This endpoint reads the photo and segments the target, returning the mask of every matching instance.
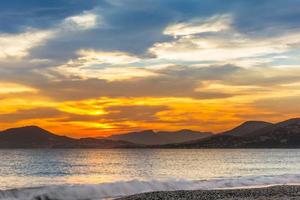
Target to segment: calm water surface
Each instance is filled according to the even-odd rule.
[[[188,150],[144,149],[97,150],[93,149],[61,150],[0,150],[0,189],[7,189],[11,188],[40,186],[52,184],[93,184],[123,180],[130,180],[135,179],[142,180],[175,178],[193,180],[205,180],[209,179],[269,175],[273,175],[296,174],[300,172],[300,150],[282,149],[260,150],[262,149],[246,149],[226,150],[222,149],[216,150]]]

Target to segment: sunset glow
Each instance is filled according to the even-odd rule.
[[[300,109],[300,26],[297,20],[284,21],[296,15],[297,6],[285,8],[279,5],[275,6],[276,10],[266,17],[266,10],[271,10],[273,1],[265,1],[258,5],[242,1],[258,15],[249,18],[244,15],[242,10],[234,9],[242,5],[232,2],[226,2],[226,6],[219,3],[221,8],[203,12],[195,11],[187,14],[178,1],[170,2],[171,6],[159,1],[147,1],[150,6],[141,6],[117,0],[103,3],[92,1],[76,7],[76,11],[57,15],[49,8],[50,16],[44,16],[52,22],[45,24],[33,14],[28,22],[17,18],[13,28],[7,24],[0,27],[0,129],[20,126],[37,125],[61,135],[76,137],[103,136],[147,129],[160,130],[169,130],[190,129],[202,131],[212,131],[216,133],[229,129],[246,120],[261,120],[275,122],[294,117],[299,117]],[[201,8],[201,1],[189,1],[186,6]],[[68,10],[69,3],[62,3],[61,7]],[[140,20],[133,25],[130,20],[137,18]],[[276,23],[267,20],[270,18],[277,19]]]

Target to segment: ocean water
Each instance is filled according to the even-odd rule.
[[[17,200],[15,199],[30,200],[38,196],[45,196],[55,199],[104,199],[157,190],[177,190],[229,188],[236,187],[250,187],[280,184],[300,184],[300,149],[172,149],[111,149],[107,150],[99,149],[69,149],[31,150],[19,149],[17,150],[0,150],[0,195],[0,199]],[[10,190],[15,188],[19,190]]]

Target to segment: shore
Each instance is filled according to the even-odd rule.
[[[300,200],[300,186],[288,185],[282,186],[275,186],[259,188],[239,189],[217,190],[207,190],[185,191],[178,191],[158,192],[154,192],[139,194],[131,196],[120,198],[117,200],[164,200],[162,199],[171,200],[214,200],[218,199],[227,200],[251,200],[255,199],[262,200]]]

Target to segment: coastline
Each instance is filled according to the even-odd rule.
[[[163,191],[153,192],[138,194],[126,197],[119,198],[116,200],[160,200],[165,199],[172,200],[214,200],[218,199],[227,200],[252,200],[256,199],[261,200],[287,200],[294,199],[292,200],[300,199],[300,185],[277,185],[279,186],[274,186],[255,188],[236,189],[208,190],[178,191]]]

